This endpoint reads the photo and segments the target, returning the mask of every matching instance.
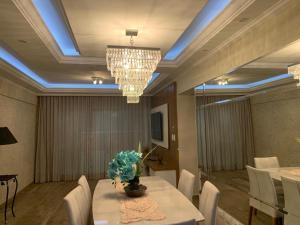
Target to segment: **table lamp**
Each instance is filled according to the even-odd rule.
[[[17,143],[17,140],[16,139],[7,127],[0,127],[0,145],[4,145],[13,144]]]

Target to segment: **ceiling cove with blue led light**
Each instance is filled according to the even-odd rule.
[[[65,56],[80,56],[79,52],[76,48],[65,22],[63,19],[62,15],[60,13],[56,8],[53,1],[51,0],[32,0],[33,3],[38,12],[48,29],[52,36],[55,40],[61,51]]]
[[[184,51],[195,39],[201,32],[203,32],[218,15],[225,10],[225,9],[233,0],[209,0],[196,16],[191,23],[187,28],[172,46],[165,54],[163,57],[163,61],[175,61]],[[64,21],[63,17],[57,8],[53,0],[32,0],[33,4],[43,21],[49,31],[59,47],[64,56],[69,56],[73,57],[76,56],[80,57],[80,54],[76,47],[76,45],[71,37],[71,35],[65,21]]]
[[[207,84],[198,86],[194,89],[197,91],[214,90],[228,90],[232,89],[243,90],[248,90],[252,88],[260,87],[260,86],[268,84],[273,82],[278,81],[285,79],[291,78],[294,76],[290,74],[282,74],[280,75],[274,76],[269,78],[254,82],[245,84],[229,84],[225,85],[211,84]]]
[[[59,61],[59,63],[70,63],[75,62],[70,59],[85,59],[90,58],[95,62],[87,64],[97,64],[102,65],[103,60],[100,63],[94,59],[100,59],[102,58],[88,57],[81,55],[74,37],[73,36],[71,28],[63,12],[57,6],[55,0],[30,0],[32,3],[32,7],[38,14],[45,28],[52,37],[54,42],[51,46],[57,45],[62,57],[70,57],[65,61]],[[169,65],[167,62],[174,62],[176,65],[176,61],[185,51],[196,38],[202,32],[234,1],[230,0],[209,0],[205,5],[198,13],[191,23],[162,58],[162,65],[165,61]],[[51,83],[46,80],[28,67],[19,59],[0,46],[0,58],[8,64],[15,68],[23,74],[39,84],[41,87],[49,89],[116,89],[119,87],[115,84],[101,84],[96,85],[90,84],[66,83]],[[161,74],[157,73],[153,73],[151,81],[148,83],[150,84]],[[18,5],[18,8],[24,9],[22,5]],[[17,4],[18,0],[13,2]]]
[[[165,55],[163,59],[169,61],[176,60],[183,52],[201,32],[220,14],[229,4],[232,0],[209,0],[202,10],[200,11],[189,26],[176,42],[171,48]]]
[[[92,84],[64,83],[51,83],[47,81],[28,67],[12,54],[8,52],[5,48],[1,47],[0,48],[0,59],[2,60],[23,74],[31,79],[44,88],[51,89],[118,89],[118,85],[116,84],[98,84],[96,85]],[[160,74],[161,73],[153,73],[152,78],[149,82],[148,86],[149,85],[156,79],[157,79]]]

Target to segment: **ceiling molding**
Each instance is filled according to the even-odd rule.
[[[214,89],[208,89],[204,90],[204,95],[215,95],[238,94],[246,94],[255,92],[284,85],[288,84],[292,84],[292,83],[296,84],[298,81],[290,77],[291,78],[289,78],[278,80],[260,85],[254,87],[246,88],[240,88]],[[197,89],[195,89],[195,94],[198,95],[203,95],[203,90]]]
[[[185,61],[186,61],[195,53],[200,49],[211,39],[223,29],[238,16],[253,3],[257,0],[232,0],[232,2],[225,8],[223,12],[212,21],[210,23],[205,29],[204,31],[200,33],[197,37],[184,51],[175,61],[178,66],[182,65]]]
[[[110,92],[112,93],[102,92],[91,92],[88,90],[85,92],[79,92],[75,90],[76,91],[64,92],[60,92],[60,91],[48,93],[36,93],[37,96],[115,96],[120,97],[120,96],[125,98],[126,96],[121,95],[123,94],[118,93]],[[144,95],[140,97],[148,97],[153,95],[145,94]]]
[[[0,68],[7,72],[11,76],[12,76],[17,79],[18,79],[34,88],[37,91],[33,92],[38,95],[51,95],[52,93],[59,94],[69,93],[78,94],[82,93],[91,94],[106,95],[119,96],[123,95],[119,89],[103,88],[52,88],[48,88],[41,85],[40,84],[24,74],[17,69],[5,62],[0,60]],[[9,79],[9,76],[6,77]]]
[[[43,86],[36,82],[32,79],[13,67],[7,63],[3,61],[0,60],[0,65],[1,69],[2,69],[7,72],[12,76],[14,76],[14,78],[20,79],[22,81],[28,84],[34,88],[35,88],[39,91],[44,91],[46,90]]]
[[[59,48],[51,34],[49,32],[39,15],[34,6],[31,0],[12,0],[12,1],[24,17],[26,20],[37,34],[51,53],[57,60],[59,62],[61,61],[61,57],[62,53],[61,53]]]
[[[250,63],[242,67],[243,68],[249,68],[266,69],[287,69],[290,64],[291,63],[280,63],[264,62],[253,62],[251,63]]]
[[[106,65],[106,62],[105,58],[91,57],[70,57],[62,55],[62,54],[58,46],[46,27],[40,16],[33,5],[31,0],[12,0],[13,2],[49,50],[59,63],[74,64],[83,64]],[[204,45],[208,41],[233,20],[242,12],[254,2],[260,0],[243,0],[243,4],[241,0],[233,0],[220,15],[215,18],[208,26],[182,54],[174,61],[162,61],[159,63],[159,67],[176,68],[180,65]],[[233,35],[215,48],[193,65],[197,65],[226,46],[255,25],[284,5],[284,4],[290,0],[281,0],[265,11],[260,15]],[[174,81],[179,76],[173,76],[171,75],[162,80],[162,86],[165,86]],[[156,84],[155,86],[150,88],[150,92],[160,90],[161,90],[161,84]],[[22,77],[34,86],[38,85],[29,78],[25,77],[22,73]],[[64,89],[52,90],[47,88],[47,91],[57,91],[64,92]],[[99,91],[99,89],[88,90],[88,92]],[[66,88],[66,92],[75,91]],[[44,92],[45,92],[45,88],[38,87]],[[84,91],[82,88],[80,91]]]
[[[207,54],[207,55],[200,59],[191,66],[192,67],[196,66],[209,58],[214,55],[219,51],[220,51],[232,42],[236,40],[250,29],[275,12],[289,2],[291,0],[281,0],[275,4],[271,7],[264,11],[261,16],[259,16],[252,21],[230,37],[230,38],[225,41],[216,47]],[[176,73],[178,74],[173,74],[173,76],[169,76],[170,78],[167,83],[163,85],[166,86],[173,82],[174,82],[181,76],[183,76],[183,73]],[[242,65],[245,66],[247,65]]]
[[[102,65],[106,65],[106,58],[93,57],[75,56],[74,57],[70,56],[64,56],[59,48],[59,47],[49,31],[45,25],[42,19],[35,8],[31,0],[12,0],[18,9],[40,38],[51,53],[59,63],[72,64],[81,64]],[[174,61],[161,61],[157,67],[162,67],[171,68],[178,67]],[[76,47],[77,45],[76,41],[75,43]],[[73,36],[73,34],[70,35]]]
[[[39,95],[51,95],[53,94],[58,95],[62,95],[66,94],[75,95],[84,94],[89,95],[87,94],[102,96],[122,96],[122,91],[116,88],[97,88],[95,85],[95,88],[60,88],[45,87],[31,78],[26,75],[22,72],[15,68],[7,62],[0,60],[0,68],[4,71],[8,73],[8,75],[6,76],[9,80],[13,80],[13,78],[17,79],[17,80],[25,83],[22,83],[28,85],[34,89],[33,93]],[[142,96],[149,96],[151,91],[147,91],[153,88],[153,84],[154,86],[158,85],[157,79],[158,81],[161,77],[161,75],[159,75],[145,90],[145,94]],[[49,83],[47,81],[47,85],[52,86],[50,85],[55,85],[57,84]]]
[[[281,0],[279,1],[271,7],[264,11],[261,16],[259,16],[249,23],[242,28],[234,34],[228,39],[218,46],[211,51],[206,56],[202,58],[193,65],[194,66],[198,65],[225,47],[229,44],[237,39],[245,33],[250,29],[272,14],[277,10],[283,6],[288,2],[291,0]]]

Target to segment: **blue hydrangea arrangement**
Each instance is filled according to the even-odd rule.
[[[142,153],[137,152],[133,150],[128,150],[126,151],[122,151],[116,154],[115,158],[109,163],[108,170],[108,177],[113,180],[115,181],[116,178],[119,177],[122,183],[126,183],[134,179],[137,175],[137,177],[141,175],[141,171],[140,167],[142,159]]]

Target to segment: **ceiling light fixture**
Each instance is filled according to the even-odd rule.
[[[92,81],[94,85],[98,84],[102,84],[103,83],[100,77],[92,77]]]
[[[115,81],[119,86],[123,93],[123,96],[127,96],[127,103],[139,103],[139,98],[143,93],[144,90],[147,86],[152,77],[152,73],[156,70],[157,66],[161,59],[161,53],[159,48],[134,47],[133,36],[137,36],[138,32],[137,30],[126,30],[126,36],[130,36],[130,46],[107,46],[106,54],[107,68],[111,73],[112,77],[115,77]]]
[[[298,65],[290,66],[288,68],[288,74],[292,75],[294,79],[298,80],[298,82],[297,86],[300,86],[300,64],[296,64]]]
[[[228,79],[223,79],[218,81],[218,85],[227,85],[228,83]]]

